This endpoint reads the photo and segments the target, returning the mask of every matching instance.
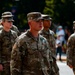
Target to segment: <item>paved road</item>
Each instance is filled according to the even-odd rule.
[[[66,61],[60,62],[62,61],[57,61],[58,66],[60,70],[60,72],[59,70],[60,75],[74,75],[72,69],[71,69],[66,65]]]

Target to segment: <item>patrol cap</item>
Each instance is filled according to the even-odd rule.
[[[29,20],[33,20],[37,21],[43,19],[40,12],[31,12],[27,14],[28,22]]]
[[[2,14],[2,18],[9,17],[13,17],[12,13],[10,12],[5,12],[3,13]]]
[[[2,18],[2,20],[6,19],[8,21],[12,21],[13,23],[14,19],[13,21],[13,17],[5,17],[7,18]]]
[[[9,21],[14,21],[13,18],[13,16],[11,12],[6,12],[2,13],[2,20],[5,19],[7,19]]]
[[[42,14],[43,19],[46,20],[52,20],[52,18],[48,15]]]

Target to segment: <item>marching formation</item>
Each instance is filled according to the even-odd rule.
[[[64,31],[61,31],[62,34],[61,35],[59,31],[56,38],[54,31],[50,30],[51,25],[52,21],[52,19],[49,15],[40,13],[41,12],[31,12],[27,14],[27,18],[29,27],[29,29],[21,34],[21,33],[15,25],[13,25],[14,19],[13,21],[13,16],[11,12],[4,12],[1,17],[0,24],[0,75],[60,75],[59,72],[60,69],[59,68],[56,62],[57,60],[57,55],[58,51],[60,53],[60,50],[62,50],[63,43],[64,39],[63,40],[60,38],[63,38],[65,34]],[[75,45],[74,41],[75,33],[69,37],[67,47],[67,65],[73,68],[73,72],[75,73],[74,63],[75,63]],[[62,61],[61,54],[60,54],[59,59],[61,61]],[[60,27],[62,28],[61,25]]]

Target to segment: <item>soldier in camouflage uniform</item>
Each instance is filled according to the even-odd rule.
[[[17,35],[20,35],[20,33],[18,29],[15,25],[14,26],[13,24],[11,29],[17,33]],[[3,27],[0,19],[0,30],[4,28]]]
[[[56,54],[55,41],[55,35],[53,31],[49,29],[51,25],[52,17],[51,19],[49,15],[42,14],[42,16],[44,20],[43,19],[43,24],[44,28],[40,31],[40,34],[44,36],[47,40],[49,44],[50,49],[52,53],[53,62],[53,66],[52,66],[55,74],[53,75],[59,75],[59,69],[56,63]]]
[[[11,30],[12,25],[14,20],[13,21],[13,16],[10,12],[6,13],[4,12],[2,15],[2,22],[3,28],[4,29],[0,30],[0,75],[10,75],[10,65],[11,51],[13,46],[15,42],[15,40],[17,37],[17,33],[15,31]]]
[[[74,75],[75,75],[75,20],[73,23],[73,27],[74,33],[70,35],[69,39],[68,37],[67,48],[67,65],[71,68],[73,69]]]
[[[49,49],[48,48],[48,44],[46,38],[42,37],[44,36],[39,35],[39,32],[42,28],[43,23],[42,20],[41,13],[39,12],[32,12],[27,14],[28,22],[30,29],[20,35],[17,40],[13,47],[11,57],[11,64],[10,62],[11,70],[11,75],[50,75],[49,73],[51,69],[50,65],[51,66],[49,62],[49,58],[51,54]],[[52,58],[51,59],[52,61]]]

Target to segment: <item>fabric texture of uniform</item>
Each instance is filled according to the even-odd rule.
[[[56,43],[55,39],[55,35],[53,31],[51,30],[46,31],[46,30],[43,29],[40,33],[42,35],[46,38],[49,44],[49,47],[51,51],[51,54],[53,58],[53,63],[52,64],[54,65],[52,65],[54,73],[56,73],[53,75],[60,75],[58,74],[59,70],[59,69],[56,63],[55,64],[56,60],[56,52],[55,43]]]
[[[0,71],[0,75],[10,75],[10,65],[11,51],[13,46],[17,37],[17,36],[16,32],[15,32],[11,30],[8,32],[7,32],[3,29],[1,30],[0,31],[0,62],[3,66],[3,72],[1,73]]]
[[[73,66],[73,70],[75,74],[75,33],[74,33],[68,38],[67,49],[67,63],[68,65],[72,65]]]
[[[37,39],[33,37],[31,33],[28,31],[26,31],[26,32],[22,34],[18,37],[17,41],[14,46],[12,51],[11,58],[11,64],[10,62],[11,68],[11,75],[49,75],[51,69],[50,65],[51,66],[49,62],[49,60],[51,56],[50,57],[51,53],[50,50],[49,50],[47,41],[43,36],[39,35],[39,37]],[[51,59],[52,61],[52,58]]]

